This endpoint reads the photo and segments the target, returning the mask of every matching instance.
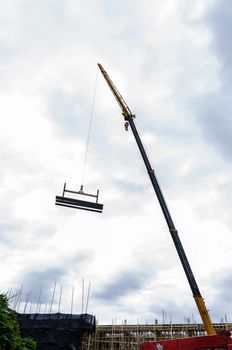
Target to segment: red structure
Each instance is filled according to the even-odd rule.
[[[183,338],[168,340],[163,340],[152,342],[145,342],[140,345],[140,350],[196,350],[200,350],[223,349],[232,350],[232,339],[230,336],[230,332],[223,332],[223,333],[215,335],[200,336],[188,338]]]

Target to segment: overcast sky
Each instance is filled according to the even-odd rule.
[[[219,322],[223,319],[232,322],[231,295],[232,276],[231,271],[232,257],[231,253],[232,149],[232,64],[232,0],[149,0],[101,1],[91,0],[0,0],[0,108],[1,122],[0,135],[1,187],[0,216],[1,292],[11,291],[12,295],[22,288],[20,312],[31,291],[31,311],[35,312],[42,285],[41,312],[46,311],[51,300],[53,288],[56,282],[53,311],[57,311],[62,286],[61,312],[70,312],[73,291],[73,312],[78,313],[83,310],[82,302],[83,278],[85,282],[85,309],[88,287],[91,283],[88,312],[97,316],[100,324],[127,319],[128,323],[164,322],[200,321],[191,292],[131,132],[126,132],[120,109],[99,71],[96,63],[102,64],[136,116],[136,124],[161,187],[199,287],[214,322]],[[83,181],[85,191],[93,193],[100,189],[100,202],[105,204],[103,214],[81,211],[55,206],[55,195],[61,195],[64,181],[69,189],[78,190]],[[85,172],[83,180],[84,161],[91,111],[93,119]]]

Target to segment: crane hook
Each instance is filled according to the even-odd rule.
[[[127,120],[124,125],[125,126],[125,130],[128,131],[129,123]]]

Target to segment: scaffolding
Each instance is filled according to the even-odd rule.
[[[142,342],[149,341],[156,341],[162,339],[169,339],[182,338],[205,335],[204,324],[161,324],[139,325],[141,324],[133,325],[129,325],[125,322],[120,325],[111,324],[113,325],[97,325],[95,333],[89,335],[84,337],[81,350],[137,350]],[[219,332],[225,330],[232,331],[232,323],[219,323],[214,325],[216,332]]]

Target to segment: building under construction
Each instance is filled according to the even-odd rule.
[[[97,325],[94,333],[84,336],[82,344],[82,350],[135,350],[139,349],[140,344],[146,341],[156,341],[162,339],[168,339],[185,338],[205,335],[204,324],[169,324],[129,325],[125,322],[120,325],[111,324],[113,325]],[[213,325],[217,333],[223,331],[232,331],[232,323],[221,323]]]

